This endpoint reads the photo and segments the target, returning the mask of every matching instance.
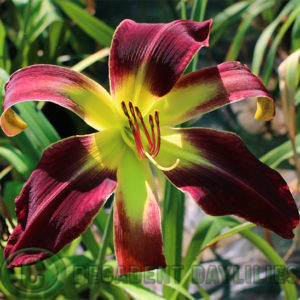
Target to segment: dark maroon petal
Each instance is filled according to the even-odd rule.
[[[5,97],[3,103],[3,114],[1,115],[0,124],[4,132],[10,136],[16,135],[26,128],[26,124],[18,119],[10,108],[15,104],[26,101],[47,101],[55,103],[69,109],[77,114],[82,118],[90,125],[99,130],[106,128],[113,128],[116,123],[115,109],[110,95],[104,88],[94,81],[83,75],[70,69],[53,65],[41,64],[27,67],[21,69],[12,74],[5,87]]]
[[[199,157],[199,163],[189,161],[182,157],[179,166],[173,170],[164,174],[179,188],[190,193],[197,203],[209,214],[218,216],[222,215],[233,214],[271,230],[285,238],[290,238],[294,236],[292,230],[298,225],[299,219],[298,209],[285,181],[278,173],[256,159],[248,150],[240,138],[234,134],[226,132],[195,128],[180,130],[186,146],[182,147],[187,150],[188,144],[193,147]],[[177,155],[180,159],[180,151]]]
[[[55,253],[81,234],[85,230],[116,186],[116,167],[121,150],[119,146],[120,140],[111,130],[91,135],[69,138],[54,144],[46,149],[39,164],[30,177],[16,200],[16,212],[18,220],[18,225],[10,237],[4,251],[5,257],[8,261],[10,267],[31,263],[46,256],[44,252],[28,255],[27,248],[40,248]],[[25,252],[15,255],[16,252],[23,249]]]
[[[226,62],[216,66],[203,69],[186,75],[180,78],[172,90],[153,104],[149,113],[152,113],[156,110],[160,112],[160,121],[161,125],[169,125],[173,126],[179,124],[225,105],[239,101],[248,97],[255,97],[258,99],[257,104],[257,111],[255,115],[255,119],[263,121],[269,120],[273,118],[275,114],[275,108],[273,100],[260,80],[244,65],[238,62]]]
[[[142,224],[136,223],[137,224],[132,224],[121,201],[115,201],[114,223],[115,233],[115,242],[116,252],[118,260],[119,272],[121,274],[140,272],[146,271],[158,268],[166,268],[166,263],[163,251],[163,243],[162,238],[160,213],[158,205],[155,198],[151,199],[148,199],[149,203],[147,210],[147,215]]]
[[[139,84],[148,88],[153,95],[157,96],[161,96],[170,91],[197,51],[203,46],[207,47],[212,23],[212,20],[202,22],[198,22],[187,20],[177,20],[170,23],[160,23],[156,24],[140,23],[136,23],[131,20],[124,20],[119,26],[116,31],[113,39],[110,57],[110,73],[111,89],[113,94],[117,93],[122,84],[126,84],[127,77],[132,74],[137,77]],[[131,101],[135,99],[123,99],[120,101]],[[127,86],[126,88],[132,88]]]
[[[115,195],[114,208],[114,237],[116,256],[120,274],[132,272],[140,272],[166,266],[166,263],[163,251],[163,243],[161,227],[160,211],[152,185],[152,173],[149,165],[147,161],[139,161],[135,154],[130,150],[128,150],[119,166],[117,174],[118,184]]]

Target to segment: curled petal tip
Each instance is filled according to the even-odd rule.
[[[6,111],[1,115],[0,124],[3,131],[7,136],[14,136],[20,133],[26,129],[28,124],[24,122],[13,110],[9,108],[7,111]]]
[[[258,97],[257,100],[257,109],[254,118],[259,121],[268,121],[273,119],[275,115],[275,106],[273,100],[269,98],[265,97]]]

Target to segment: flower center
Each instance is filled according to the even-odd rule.
[[[158,155],[160,148],[161,136],[160,138],[159,115],[158,111],[155,111],[154,118],[150,113],[149,118],[149,123],[151,130],[151,137],[143,119],[143,117],[138,107],[133,105],[131,101],[129,101],[128,106],[129,106],[130,114],[129,113],[126,105],[124,101],[121,102],[122,109],[124,113],[128,120],[129,126],[134,138],[137,149],[139,160],[143,159],[144,156],[154,158]],[[141,135],[142,131],[144,133],[147,139],[149,151],[145,151],[145,148],[143,144]],[[141,128],[139,124],[138,119],[140,120]],[[155,126],[156,124],[156,136],[155,133]],[[156,122],[154,126],[154,121]]]

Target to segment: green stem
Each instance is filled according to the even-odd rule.
[[[113,226],[113,207],[111,207],[110,213],[107,220],[106,226],[104,231],[103,236],[102,246],[99,252],[99,254],[95,262],[98,267],[98,273],[101,276],[105,259],[106,251],[108,247],[110,239],[112,234]],[[99,289],[99,283],[95,282],[91,284],[91,294],[90,299],[93,300],[97,299],[98,294],[100,290]]]
[[[207,4],[207,0],[195,0],[192,11],[191,16],[191,20],[202,22],[204,19]],[[197,68],[198,58],[198,52],[194,57],[192,61],[189,65],[186,71],[186,73],[194,72]]]
[[[27,33],[28,23],[30,19],[30,14],[31,10],[32,0],[29,0],[25,8],[24,17],[24,21],[22,35],[19,47],[19,55],[17,61],[17,65],[14,67],[19,68],[21,65],[22,67],[26,66],[27,60],[24,59],[24,56],[26,48]]]
[[[163,205],[163,221],[162,225],[163,229],[164,247],[167,263],[167,264],[172,272],[172,276],[179,282],[181,273],[182,245],[183,232],[184,210],[185,205],[184,204],[184,194],[170,183],[167,180],[166,184],[165,195]],[[167,286],[164,286],[163,291],[164,296],[167,300],[173,293],[173,289]]]
[[[187,0],[181,0],[181,18],[183,19],[187,19],[186,9],[186,5],[185,1]]]
[[[77,71],[77,72],[81,72],[88,67],[98,61],[109,55],[110,49],[108,48],[104,48],[91,55],[82,60],[73,66],[71,69]]]

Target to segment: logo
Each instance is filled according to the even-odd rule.
[[[58,293],[63,286],[66,276],[66,267],[63,260],[56,254],[54,254],[47,250],[38,248],[27,248],[15,252],[8,260],[3,262],[1,268],[1,278],[4,286],[2,288],[6,289],[7,292],[12,295],[23,299],[28,297],[36,299],[44,299]],[[20,267],[16,267],[12,269],[7,268],[9,262],[21,255],[23,256],[37,254],[48,257],[47,259],[35,263],[31,265]]]

